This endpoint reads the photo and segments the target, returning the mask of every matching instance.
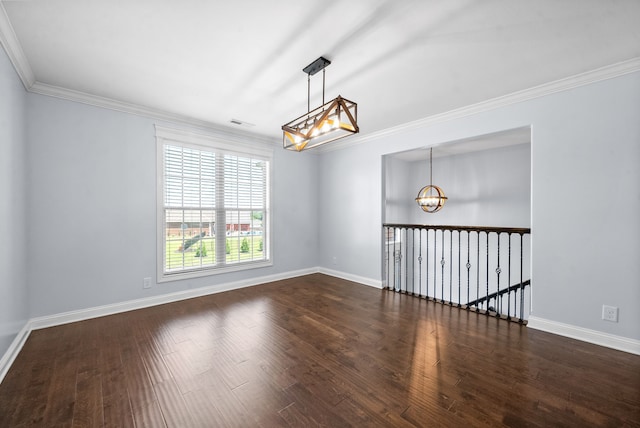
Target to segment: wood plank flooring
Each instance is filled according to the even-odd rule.
[[[640,357],[537,331],[522,326],[412,297],[317,274],[31,332],[32,333],[0,387],[0,427],[305,427],[322,426],[459,427],[560,427],[640,427]]]

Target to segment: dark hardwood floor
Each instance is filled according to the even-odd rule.
[[[591,426],[640,427],[640,356],[595,346],[409,296],[384,291],[317,274],[41,330],[33,332],[0,387],[0,427],[43,426],[176,427],[439,426],[587,427]]]

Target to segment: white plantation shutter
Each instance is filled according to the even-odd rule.
[[[158,279],[163,280],[215,273],[225,271],[269,265],[269,170],[271,159],[271,151],[212,141],[205,137],[157,127],[159,180],[158,241]]]

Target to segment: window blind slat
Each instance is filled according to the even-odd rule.
[[[163,151],[164,239],[164,273],[188,272],[192,270],[215,268],[220,262],[224,265],[267,260],[265,229],[267,214],[267,173],[269,161],[262,158],[256,159],[242,155],[165,143]],[[215,254],[221,247],[214,244],[217,237],[225,240],[226,251],[224,257]],[[224,224],[217,224],[221,219],[225,219]],[[221,218],[218,213],[225,214]]]

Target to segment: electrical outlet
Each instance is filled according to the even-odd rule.
[[[605,320],[613,322],[618,322],[618,307],[603,305],[602,310],[602,319]]]
[[[151,277],[145,277],[143,280],[143,287],[144,289],[148,289],[152,287],[151,281]]]

